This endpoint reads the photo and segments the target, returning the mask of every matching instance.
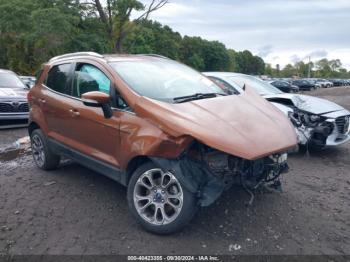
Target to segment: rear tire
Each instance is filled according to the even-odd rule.
[[[165,235],[179,231],[190,222],[195,215],[198,208],[196,196],[187,190],[179,181],[177,175],[169,172],[165,172],[152,162],[147,162],[136,169],[129,182],[127,196],[129,208],[131,212],[141,226],[146,230],[152,233]]]
[[[40,129],[35,129],[30,135],[31,145],[33,157],[36,164],[40,169],[47,170],[52,170],[57,168],[59,164],[60,160],[60,156],[53,153],[49,147],[47,140],[45,136]]]

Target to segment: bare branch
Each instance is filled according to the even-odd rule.
[[[149,15],[153,12],[161,8],[170,2],[168,1],[170,0],[159,0],[157,3],[157,0],[152,0],[152,1],[147,10],[136,19],[134,20],[137,21],[138,21],[142,19],[148,19]]]
[[[109,26],[111,29],[113,25],[112,16],[111,3],[110,1],[112,0],[107,0],[108,17],[109,22]]]
[[[107,27],[108,25],[108,20],[106,15],[101,4],[100,0],[94,0],[95,4],[101,20]]]

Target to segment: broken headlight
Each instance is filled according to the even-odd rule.
[[[317,115],[310,114],[309,117],[310,121],[313,122],[317,122],[321,120],[321,117]]]
[[[293,124],[298,126],[303,125],[309,127],[314,127],[316,126],[325,120],[324,118],[318,115],[305,112],[297,110],[295,110],[289,114],[289,117],[293,123]]]
[[[288,157],[287,153],[282,153],[284,154],[275,154],[268,157],[271,159],[276,163],[281,164],[287,161],[287,157]]]

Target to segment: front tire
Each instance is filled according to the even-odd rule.
[[[164,171],[152,162],[147,162],[136,169],[129,182],[127,196],[129,208],[131,212],[138,222],[142,225],[144,229],[152,233],[159,234],[168,234],[176,232],[180,230],[189,223],[194,216],[198,208],[196,196],[188,191],[180,182],[176,174]]]
[[[32,152],[34,160],[36,164],[40,169],[47,170],[52,170],[57,168],[59,164],[60,160],[60,156],[57,155],[52,152],[48,145],[47,140],[45,136],[40,129],[37,129],[32,132],[30,136]]]

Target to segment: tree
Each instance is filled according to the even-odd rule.
[[[318,71],[317,74],[319,76],[327,77],[327,78],[332,76],[332,69],[328,60],[329,59],[324,58],[316,62],[316,70]]]
[[[186,64],[200,71],[204,71],[205,69],[205,64],[203,52],[203,48],[204,44],[203,41],[204,40],[199,37],[193,37],[185,36],[182,41],[181,46],[181,61],[182,61]]]
[[[28,73],[34,73],[42,62],[55,55],[65,52],[70,49],[72,43],[80,33],[79,27],[82,22],[80,18],[79,7],[76,1],[64,0],[41,1],[39,0],[14,0],[8,1],[0,0],[0,28],[2,45],[6,46],[4,49],[7,60],[7,67],[19,72]]]
[[[137,0],[106,0],[105,7],[100,0],[91,0],[84,3],[91,7],[93,11],[97,11],[99,18],[104,25],[106,30],[107,37],[115,52],[122,53],[123,51],[123,42],[125,38],[132,28],[134,23],[129,20],[133,11],[138,11],[143,12],[133,21],[136,22],[143,20],[147,20],[150,14],[155,11],[161,8],[168,3],[168,0],[152,0],[148,6],[143,4]]]
[[[229,68],[230,59],[225,46],[221,43],[217,41],[206,41],[205,39],[203,49],[204,54],[203,55],[204,57],[205,71],[227,71]]]
[[[254,61],[254,74],[259,75],[260,75],[264,74],[265,70],[265,64],[264,60],[260,57],[259,56],[255,56],[253,57]]]
[[[232,49],[228,49],[227,52],[228,52],[229,60],[229,71],[232,72],[240,72],[239,63],[238,65],[237,58],[237,53],[236,51]]]
[[[199,37],[193,37],[185,36],[182,41],[181,48],[181,55],[180,60],[186,64],[200,71],[228,71],[230,64],[230,58],[226,48],[223,44],[217,41],[211,41],[205,40]]]
[[[182,38],[180,34],[173,31],[169,26],[164,26],[157,22],[149,20],[144,20],[135,24],[134,28],[127,36],[124,41],[124,50],[128,53],[134,53],[139,54],[152,53],[162,55],[173,59],[180,60],[180,51]]]
[[[339,70],[340,69],[341,69],[342,64],[340,60],[339,59],[335,59],[330,61],[329,60],[329,65],[332,71],[335,72]]]
[[[271,76],[274,75],[274,74],[273,70],[274,71],[271,65],[272,64],[267,63],[266,65],[265,63],[265,70],[264,74],[267,75]]]
[[[244,52],[237,52],[235,55],[235,60],[237,71],[238,72],[242,73],[247,74],[257,75],[264,74],[265,68],[265,64],[262,58],[253,55],[250,51],[246,50],[242,51]]]
[[[308,76],[309,64],[306,64],[302,61],[300,61],[295,64],[296,72],[299,77],[306,77]]]
[[[281,72],[281,76],[284,77],[292,77],[296,75],[297,74],[297,70],[295,68],[292,64],[287,64],[283,69]]]

